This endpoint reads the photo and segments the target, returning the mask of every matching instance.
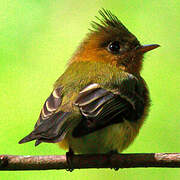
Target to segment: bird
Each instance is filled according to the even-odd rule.
[[[145,53],[160,46],[157,44],[141,45],[139,41],[122,23],[110,10],[100,9],[99,16],[96,16],[97,21],[92,21],[90,31],[70,59],[66,69],[62,75],[55,82],[52,92],[45,102],[33,130],[25,137],[19,141],[20,144],[35,140],[35,147],[43,142],[52,143],[57,143],[59,147],[67,151],[77,154],[91,154],[115,152],[120,153],[128,147],[134,140],[137,136],[149,112],[150,102],[149,90],[145,81],[141,76],[141,70]]]

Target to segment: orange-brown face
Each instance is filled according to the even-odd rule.
[[[120,33],[115,29],[109,29],[109,31],[93,32],[89,34],[87,38],[81,45],[79,49],[73,58],[73,60],[78,61],[100,61],[113,64],[114,65],[121,67],[123,70],[128,71],[139,71],[141,67],[141,65],[142,53],[137,53],[133,50],[136,50],[134,49],[140,46],[140,44],[136,37],[131,34],[126,35],[128,34]]]
[[[142,63],[143,54],[149,50],[153,49],[152,46],[144,48],[144,46],[141,46],[139,42],[135,36],[127,30],[125,26],[119,21],[117,17],[113,15],[109,12],[104,12],[100,12],[104,19],[100,20],[101,24],[94,22],[93,27],[95,29],[90,32],[87,37],[82,43],[77,51],[71,60],[71,62],[78,61],[101,61],[106,63],[110,63],[121,68],[125,71],[132,73],[139,73],[141,69]]]

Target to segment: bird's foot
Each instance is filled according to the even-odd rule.
[[[113,154],[119,154],[117,150],[113,150],[107,153],[110,155],[110,159]],[[115,169],[113,170],[118,171],[120,169],[117,167],[113,168],[110,169]]]
[[[72,172],[74,170],[72,161],[72,157],[74,154],[73,150],[70,148],[69,149],[69,150],[66,154],[67,163],[68,165],[68,169],[66,169],[67,171]]]

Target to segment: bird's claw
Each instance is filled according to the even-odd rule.
[[[113,150],[108,153],[111,157],[113,154],[118,154],[118,151],[117,150]],[[120,169],[117,167],[113,168],[110,169],[115,169],[113,170],[118,171]]]
[[[71,148],[70,147],[69,152],[66,152],[66,160],[67,158],[68,169],[66,169],[67,171],[72,172],[74,170],[72,161],[72,157],[74,154]]]

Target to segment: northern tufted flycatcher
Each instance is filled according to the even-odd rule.
[[[35,145],[39,145],[41,142],[58,143],[61,148],[68,149],[72,152],[79,154],[92,153],[122,152],[126,148],[133,142],[148,113],[150,103],[149,94],[146,83],[140,74],[142,66],[144,53],[145,53],[160,46],[156,44],[146,45],[141,45],[137,39],[121,22],[118,18],[109,11],[103,9],[99,11],[101,18],[97,18],[100,22],[92,22],[92,28],[89,33],[70,60],[67,68],[63,74],[56,81],[52,92],[45,102],[33,131],[19,142],[21,144],[29,141],[36,140]]]

